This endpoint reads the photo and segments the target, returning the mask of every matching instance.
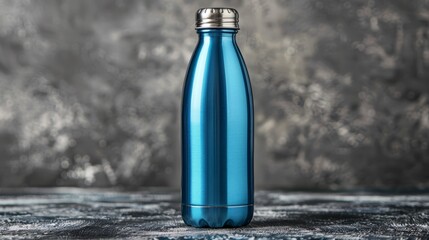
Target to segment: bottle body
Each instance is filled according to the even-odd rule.
[[[253,216],[253,121],[253,101],[251,87],[246,67],[235,40],[237,30],[231,29],[198,29],[199,41],[190,62],[184,86],[182,108],[182,217],[186,224],[197,227],[236,227],[248,224]]]

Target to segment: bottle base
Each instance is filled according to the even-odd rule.
[[[182,204],[182,218],[186,224],[193,227],[204,228],[216,228],[239,227],[249,224],[253,216],[253,212],[254,208],[253,204],[243,205],[221,206],[204,206],[190,205]]]

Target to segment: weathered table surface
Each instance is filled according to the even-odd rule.
[[[256,193],[256,205],[254,219],[249,226],[241,228],[219,229],[199,229],[186,226],[182,221],[180,215],[180,196],[178,191],[162,189],[154,189],[130,192],[114,190],[62,188],[53,188],[49,189],[0,189],[0,233],[3,238],[26,239],[49,238],[53,239],[74,238],[170,238],[206,238],[215,239],[236,238],[240,239],[252,237],[258,238],[381,238],[415,237],[429,239],[429,194],[402,194],[346,193],[317,193],[260,191]]]

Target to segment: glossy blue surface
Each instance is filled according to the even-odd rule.
[[[189,65],[184,87],[182,109],[182,217],[188,225],[199,227],[222,227],[226,226],[235,227],[245,225],[249,223],[253,215],[253,101],[250,83],[246,67],[235,40],[237,30],[227,29],[201,29],[196,31],[200,38]]]

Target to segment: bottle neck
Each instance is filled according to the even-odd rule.
[[[197,29],[197,33],[199,36],[200,41],[205,42],[205,41],[209,41],[213,39],[218,39],[224,41],[230,41],[235,42],[236,35],[238,31],[239,30],[233,29],[225,29],[208,28],[204,29]]]

